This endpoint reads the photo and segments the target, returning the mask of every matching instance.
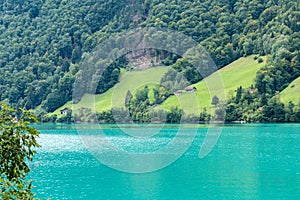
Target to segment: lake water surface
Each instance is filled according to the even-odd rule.
[[[35,158],[30,176],[34,181],[35,191],[38,197],[46,199],[89,199],[94,200],[98,199],[111,200],[176,199],[292,199],[300,199],[300,124],[263,124],[225,125],[218,141],[211,152],[204,159],[199,159],[199,151],[207,132],[207,125],[197,127],[189,126],[184,127],[185,134],[179,140],[183,145],[189,136],[189,132],[197,131],[197,134],[188,150],[176,161],[162,169],[151,173],[133,174],[117,171],[102,164],[88,151],[74,125],[47,125],[35,125],[41,133],[39,141],[42,146]],[[179,126],[171,125],[164,128],[154,127],[122,127],[122,131],[159,131],[157,135],[139,140],[125,135],[116,127],[107,125],[102,127],[105,131],[105,135],[112,140],[119,146],[127,151],[148,153],[159,149],[169,144],[176,135]],[[85,125],[86,130],[90,131],[89,125]],[[171,154],[175,152],[167,152]]]

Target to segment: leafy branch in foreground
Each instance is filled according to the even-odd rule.
[[[30,122],[36,122],[37,120],[30,112],[22,109],[16,110],[0,102],[0,174],[1,172],[0,181],[0,199],[34,199],[34,194],[32,191],[32,181],[26,180],[26,175],[30,172],[29,163],[33,158],[39,145],[36,140],[40,133],[35,128],[28,126]]]

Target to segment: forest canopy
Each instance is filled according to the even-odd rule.
[[[82,72],[79,67],[85,57],[104,39],[117,32],[144,27],[152,27],[165,28],[181,32],[192,38],[207,49],[219,69],[241,57],[253,54],[268,55],[267,66],[258,72],[254,86],[258,91],[259,95],[263,95],[268,99],[284,89],[290,82],[299,77],[300,69],[300,55],[299,51],[300,43],[300,6],[297,0],[200,0],[143,0],[84,0],[33,0],[29,1],[17,0],[6,0],[0,6],[1,17],[0,24],[0,99],[15,107],[24,107],[28,109],[33,109],[40,105],[46,112],[51,112],[72,99],[72,92],[74,81]],[[100,77],[96,92],[101,94],[117,83],[121,68],[126,68],[127,63],[126,59],[121,59],[109,67]],[[185,65],[181,58],[165,52],[157,52],[164,55],[162,63],[176,66],[185,70],[187,74],[191,69],[188,63]],[[190,77],[191,82],[196,82],[203,77]]]

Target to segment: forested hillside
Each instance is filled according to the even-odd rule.
[[[26,108],[34,108],[42,103],[43,107],[48,111],[54,109],[71,98],[74,79],[81,57],[84,53],[89,52],[104,35],[97,32],[115,19],[116,15],[129,3],[123,0],[115,1],[89,0],[85,1],[75,0],[70,1],[50,0],[35,0],[31,1],[15,0],[2,1],[3,3],[0,8],[1,12],[0,33],[0,52],[1,62],[0,75],[1,73],[0,86],[1,100],[7,101],[14,106],[26,106]]]
[[[2,17],[0,23],[0,100],[5,101],[14,106],[21,106],[30,109],[35,108],[40,105],[47,113],[53,111],[68,101],[72,99],[72,89],[76,75],[80,74],[79,66],[83,59],[92,51],[95,46],[115,32],[142,27],[153,27],[166,28],[182,32],[193,39],[206,48],[219,68],[224,66],[241,57],[256,54],[263,56],[268,55],[267,66],[258,72],[254,87],[257,94],[256,98],[263,100],[270,99],[300,75],[300,32],[300,3],[296,0],[191,0],[126,0],[112,0],[108,1],[100,0],[33,0],[29,1],[17,0],[7,0],[2,2],[0,9]],[[121,68],[126,68],[128,63],[126,59],[122,59],[108,68],[100,80],[97,93],[103,93],[117,83]],[[164,55],[163,64],[172,65],[174,69],[180,69],[186,76],[192,67],[177,56],[171,55]],[[191,77],[190,81],[194,83],[204,77]],[[264,105],[256,105],[250,109],[259,107]]]

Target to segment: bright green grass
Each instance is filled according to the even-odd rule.
[[[253,55],[245,58],[241,58],[221,69],[215,73],[201,81],[193,85],[197,88],[197,92],[193,93],[189,93],[185,92],[180,96],[172,96],[165,101],[161,106],[168,110],[172,107],[176,107],[177,106],[182,108],[186,114],[197,114],[201,112],[205,108],[211,113],[211,100],[214,95],[218,96],[219,100],[226,100],[226,97],[233,96],[235,91],[237,87],[241,86],[245,88],[249,87],[253,84],[256,73],[261,67],[265,65],[265,62],[258,64]],[[264,61],[266,60],[266,57],[263,57]]]
[[[154,67],[143,71],[129,71],[131,72],[122,71],[122,75],[120,79],[120,82],[106,92],[102,94],[96,95],[85,95],[80,102],[76,104],[72,104],[71,101],[67,102],[66,104],[59,108],[54,112],[52,114],[60,115],[60,110],[66,107],[73,108],[71,109],[75,111],[83,107],[92,109],[94,111],[100,112],[108,110],[112,108],[112,107],[117,108],[123,108],[125,104],[125,99],[128,89],[134,94],[138,89],[142,89],[144,86],[149,85],[149,92],[150,100],[154,98],[151,92],[151,88],[153,88],[155,84],[159,84],[162,77],[166,72],[168,68],[166,67]]]
[[[209,112],[211,109],[211,100],[214,95],[218,96],[221,100],[225,100],[227,96],[232,96],[237,87],[242,86],[245,88],[249,87],[253,84],[256,73],[265,63],[258,64],[256,60],[253,59],[254,56],[250,56],[245,58],[241,58],[225,67],[221,69],[217,72],[203,80],[193,85],[197,88],[197,92],[193,93],[184,93],[180,96],[172,96],[165,101],[162,105],[157,107],[157,109],[164,108],[168,110],[172,107],[180,107],[188,114],[199,114],[205,107]],[[149,88],[150,101],[154,101],[152,89],[155,85],[160,83],[161,78],[167,70],[167,67],[157,67],[142,71],[132,71],[130,72],[122,71],[122,75],[119,83],[114,87],[102,94],[98,95],[85,95],[78,104],[72,104],[71,101],[66,103],[65,105],[56,110],[53,114],[61,115],[58,111],[68,106],[74,110],[77,110],[83,107],[93,109],[91,110],[99,112],[111,109],[113,107],[120,108],[124,107],[125,99],[127,91],[129,90],[134,94],[137,90],[141,89],[147,84]],[[263,59],[266,60],[265,56]]]
[[[298,78],[291,83],[290,83],[288,87],[282,91],[279,95],[280,95],[280,99],[283,103],[287,104],[290,100],[291,101],[296,104],[300,103],[300,77],[298,77]]]

